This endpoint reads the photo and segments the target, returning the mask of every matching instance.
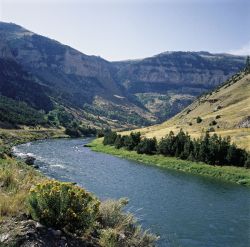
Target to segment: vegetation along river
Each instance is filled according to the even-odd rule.
[[[36,162],[39,166],[41,171],[48,176],[59,180],[76,182],[90,191],[96,194],[102,199],[127,197],[131,200],[128,209],[133,212],[141,219],[141,223],[145,228],[149,228],[155,233],[159,234],[161,238],[157,245],[164,247],[168,246],[199,247],[245,247],[250,246],[250,189],[243,186],[220,182],[212,179],[171,171],[149,166],[108,155],[94,152],[82,145],[88,143],[91,139],[58,139],[56,140],[44,140],[20,145],[14,148],[14,152],[21,156],[28,153],[36,158]]]

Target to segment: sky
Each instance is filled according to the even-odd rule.
[[[81,51],[86,54],[100,56],[111,61],[142,58],[158,54],[167,51],[207,51],[217,53],[228,53],[242,55],[250,55],[250,0],[244,0],[133,0],[19,0],[0,0],[0,20],[6,22],[12,22],[20,25],[34,32],[59,41]]]

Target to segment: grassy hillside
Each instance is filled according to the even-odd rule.
[[[211,132],[216,133],[222,136],[231,136],[232,141],[241,147],[250,150],[250,126],[249,122],[250,116],[250,75],[243,72],[235,75],[228,80],[221,86],[215,90],[203,95],[177,115],[169,120],[161,124],[137,130],[147,137],[156,137],[159,139],[169,133],[170,130],[178,133],[181,128],[185,131],[188,131],[191,136],[195,138],[198,137],[207,130]],[[198,116],[202,121],[197,121]]]

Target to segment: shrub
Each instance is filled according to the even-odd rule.
[[[155,242],[157,241],[158,237],[152,234],[147,231],[143,231],[141,227],[137,222],[137,221],[131,213],[125,213],[124,208],[128,203],[127,199],[123,198],[117,201],[111,200],[105,201],[100,204],[100,208],[98,220],[100,223],[102,229],[101,230],[99,244],[103,247],[126,247],[130,246],[151,247],[155,246]]]
[[[201,123],[202,122],[202,118],[198,116],[196,119],[197,124],[198,123]]]
[[[44,224],[48,226],[56,227],[58,229],[62,229],[72,233],[78,233],[80,234],[85,232],[92,227],[95,221],[99,208],[99,201],[88,192],[81,188],[70,183],[49,180],[39,184],[34,188],[30,189],[30,194],[28,199],[29,207],[32,218],[39,221]]]
[[[212,122],[211,121],[209,125],[212,126],[216,125],[217,123],[214,119]]]
[[[218,119],[222,117],[220,115],[215,115],[217,116],[214,118]]]
[[[116,247],[121,246],[120,243],[122,238],[119,236],[119,232],[115,229],[109,228],[101,231],[99,243],[101,247]],[[120,238],[120,242],[119,240]]]
[[[208,132],[215,132],[215,131],[214,127],[210,127],[208,130]]]

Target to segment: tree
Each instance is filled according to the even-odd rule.
[[[143,154],[152,154],[156,153],[157,149],[157,141],[155,137],[153,138],[145,138],[142,140],[141,141],[138,145],[136,149],[137,151],[137,153],[141,154],[145,153]]]
[[[124,146],[124,136],[121,136],[119,133],[119,136],[118,134],[114,143],[115,148],[119,149]]]
[[[174,156],[175,152],[174,147],[174,143],[176,138],[173,132],[174,131],[170,131],[170,132],[164,139],[163,137],[159,143],[158,147],[158,151],[159,153],[164,155],[165,156]]]
[[[208,163],[209,155],[209,139],[210,137],[208,132],[206,132],[205,136],[202,138],[201,139],[199,150],[198,159],[200,161],[204,161],[202,162]]]
[[[245,72],[250,73],[250,57],[248,56],[247,55],[246,63]]]
[[[136,132],[136,133],[131,132],[129,136],[125,136],[124,142],[124,146],[125,146],[127,150],[134,150],[140,142],[141,140],[141,136],[140,132]]]
[[[114,145],[115,141],[117,137],[117,133],[115,132],[111,132],[113,131],[106,133],[105,132],[103,143],[105,145]]]

